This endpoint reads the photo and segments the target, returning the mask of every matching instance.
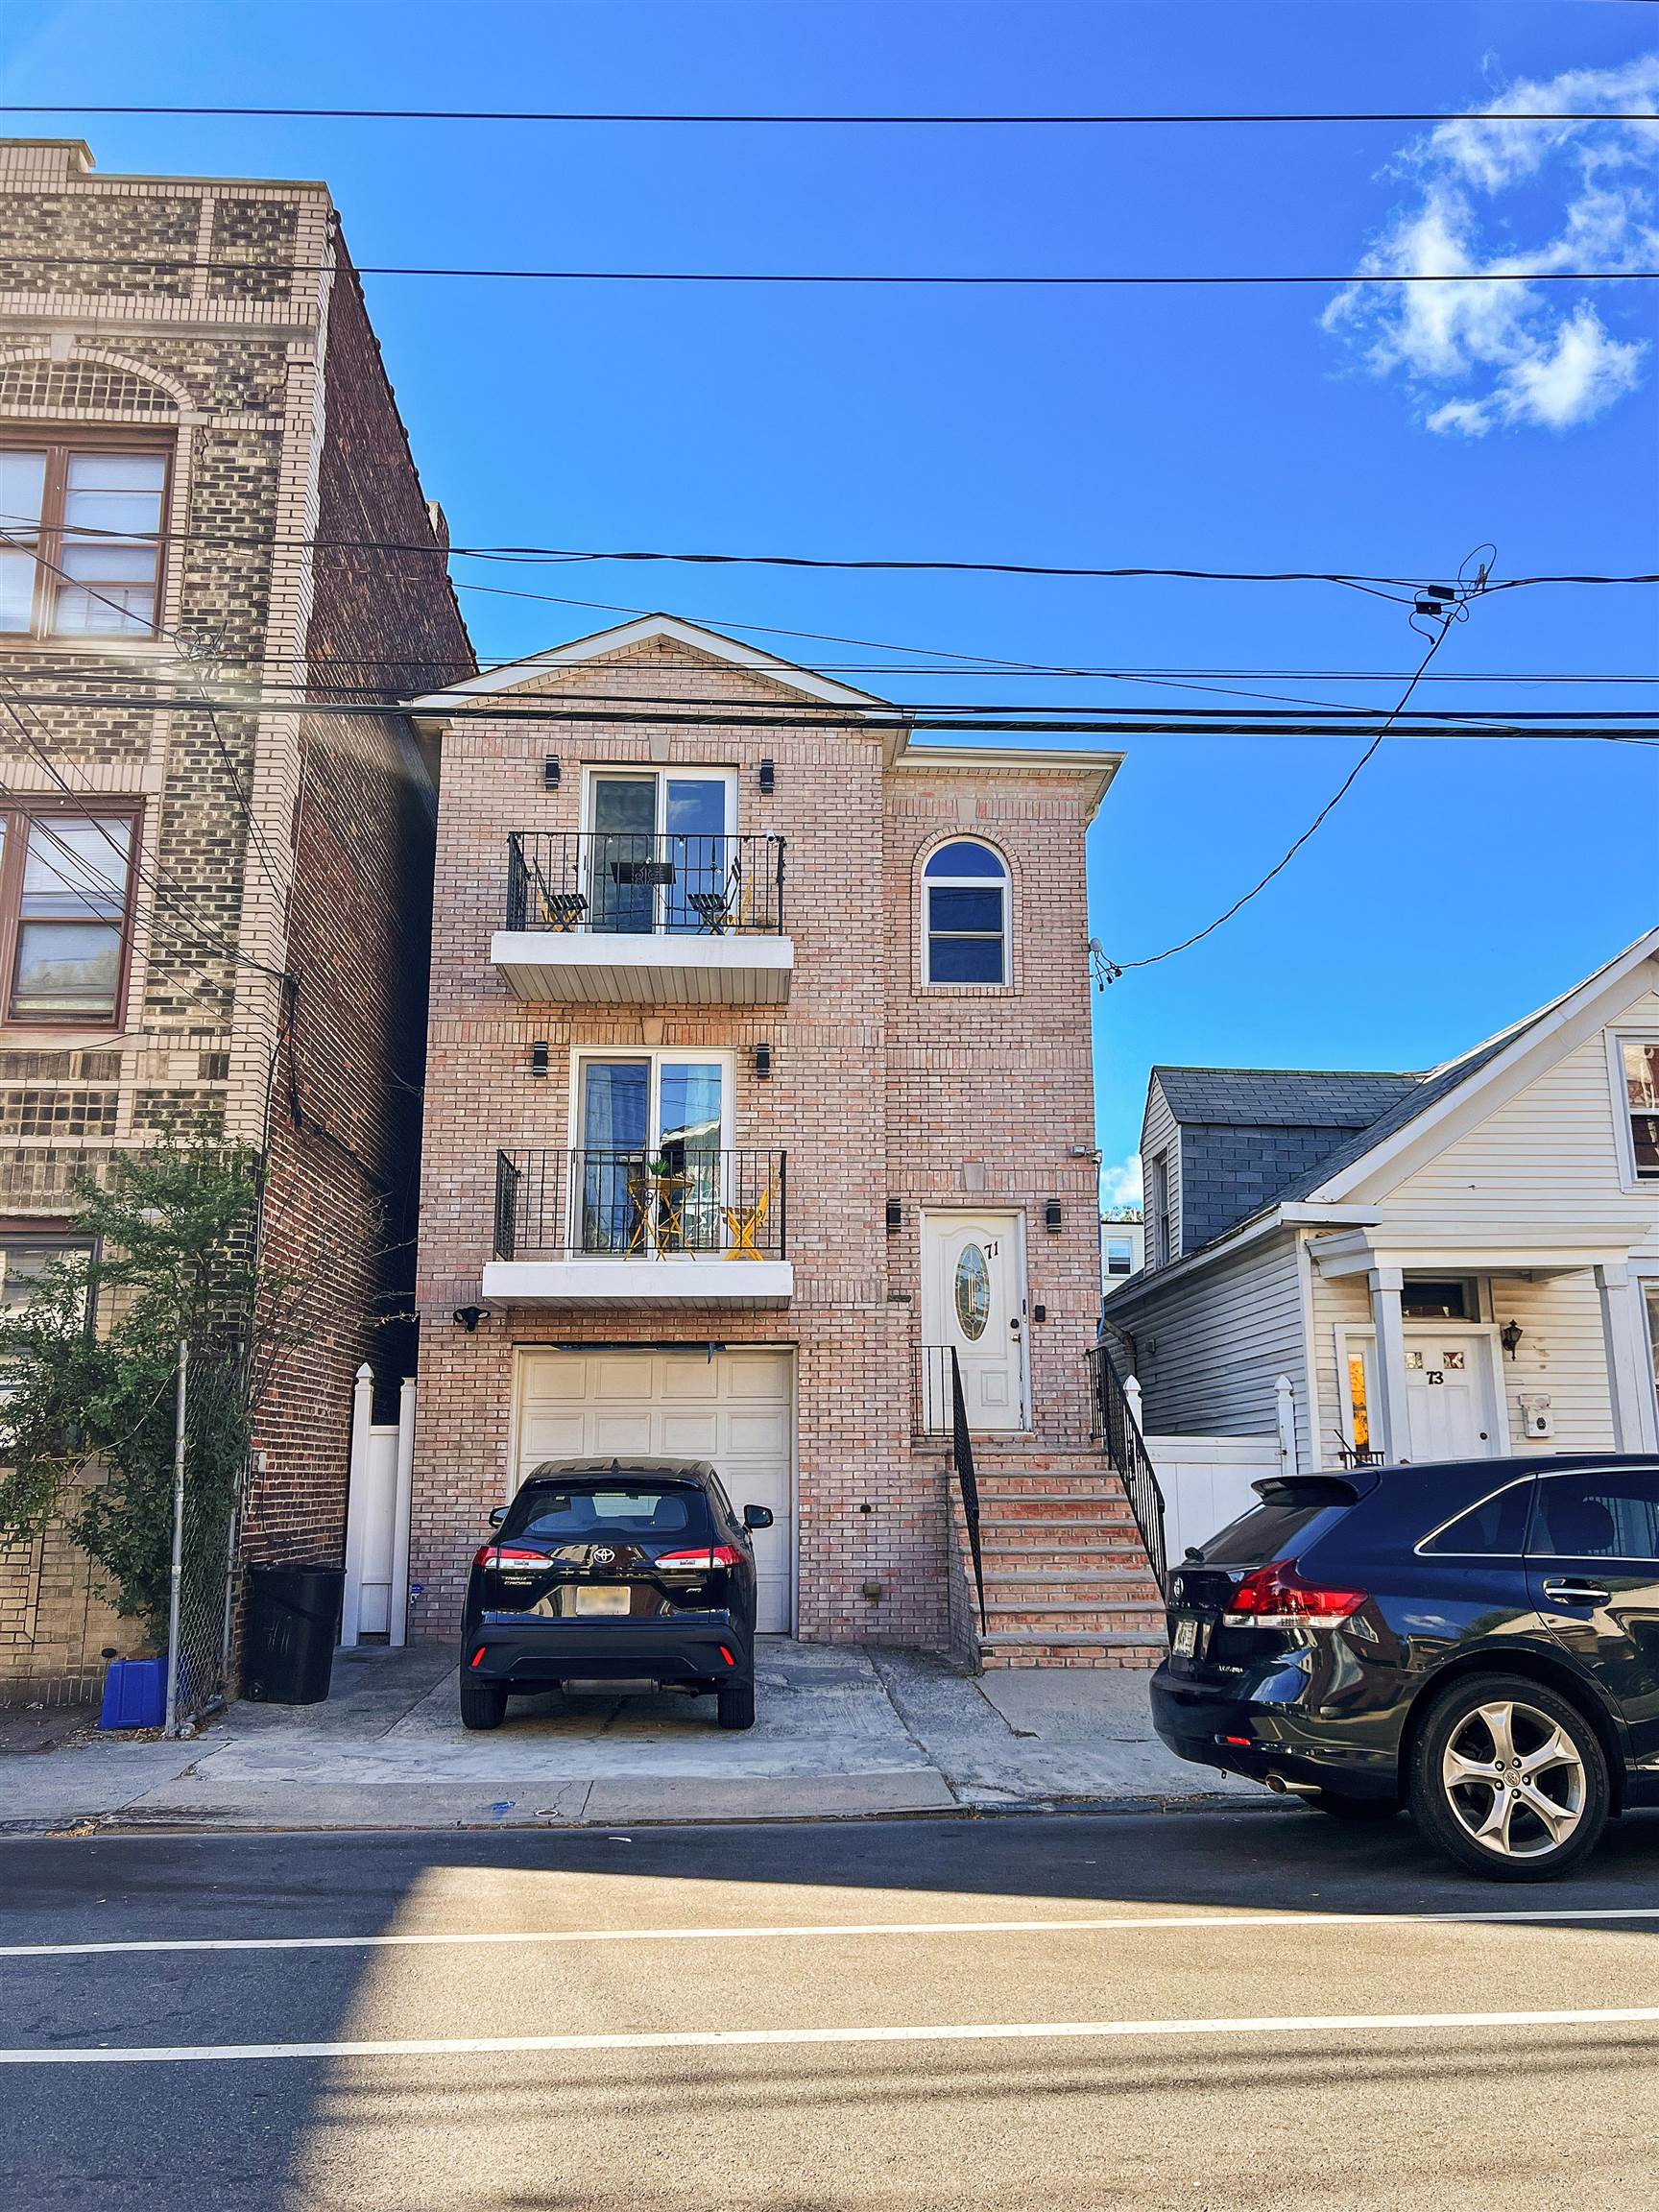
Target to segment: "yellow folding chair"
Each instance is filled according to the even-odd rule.
[[[768,1219],[774,1190],[774,1181],[771,1177],[757,1199],[751,1207],[723,1207],[722,1212],[731,1242],[725,1256],[728,1261],[760,1261],[764,1257],[757,1249],[755,1240]]]

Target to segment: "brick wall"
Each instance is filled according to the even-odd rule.
[[[1082,1359],[1098,1302],[1093,1165],[1069,1154],[1094,1145],[1082,907],[1086,778],[1079,774],[886,773],[880,736],[864,726],[754,722],[723,729],[560,720],[560,709],[600,693],[771,705],[780,695],[764,679],[660,638],[559,673],[537,673],[503,698],[516,710],[544,700],[544,720],[457,719],[443,737],[418,1294],[422,1329],[411,1565],[415,1633],[452,1634],[471,1552],[508,1477],[515,1346],[624,1341],[785,1344],[795,1351],[798,1385],[799,1630],[808,1638],[947,1643],[949,1526],[939,1458],[911,1448],[911,1354],[919,1327],[916,1210],[923,1202],[1020,1207],[1032,1216],[1032,1295],[1050,1310],[1035,1348],[1039,1431],[1046,1443],[1087,1442]],[[563,1148],[569,1141],[571,1055],[576,1047],[723,1049],[734,1055],[736,1145],[787,1147],[793,1300],[785,1311],[513,1307],[492,1312],[473,1335],[453,1326],[452,1310],[476,1301],[491,1245],[496,1148]],[[740,832],[787,837],[785,918],[796,951],[791,999],[782,1009],[521,1005],[490,964],[490,933],[503,925],[508,832],[579,829],[585,764],[733,766]],[[1006,994],[922,993],[911,957],[919,855],[968,810],[1015,867],[1015,982]],[[1041,1231],[1042,1202],[1063,1199],[1064,1233]],[[888,1195],[903,1196],[905,1235],[886,1235]],[[535,1042],[549,1045],[549,1075],[529,1072]],[[562,759],[560,789],[543,788],[546,754]],[[771,1078],[755,1075],[754,1046],[771,1046]],[[775,761],[775,792],[758,791],[760,758]]]
[[[319,1276],[316,1345],[265,1411],[269,1495],[255,1501],[254,1534],[266,1551],[338,1547],[349,1373],[382,1314],[407,1305],[408,1227],[396,1213],[411,1181],[420,1022],[431,802],[405,725],[156,707],[198,685],[180,647],[213,642],[199,682],[266,690],[306,680],[311,651],[342,663],[427,655],[434,678],[471,664],[440,558],[385,561],[377,573],[314,560],[307,541],[326,515],[347,532],[434,542],[403,434],[323,186],[98,176],[73,141],[0,141],[0,427],[132,426],[168,442],[174,460],[157,638],[0,642],[0,779],[12,793],[99,795],[141,802],[138,887],[127,1003],[111,1030],[0,1029],[0,1214],[45,1222],[64,1219],[74,1178],[174,1118],[200,1121],[255,1148],[265,1145],[273,1064],[315,1120],[275,1119],[268,1229],[284,1264],[302,1262]],[[133,1650],[133,1630],[99,1609],[83,1563],[48,1544],[45,1574],[0,1564],[0,1696],[96,1684],[104,1646]],[[34,706],[29,695],[48,691],[128,701],[124,706]],[[292,1042],[284,1034],[283,969],[300,971]]]

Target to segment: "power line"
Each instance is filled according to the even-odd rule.
[[[1468,601],[1486,589],[1486,570],[1482,566],[1478,582],[1443,610],[1416,669],[1365,749],[1333,795],[1274,865],[1214,919],[1181,941],[1152,954],[1122,962],[1110,959],[1101,951],[1097,940],[1091,940],[1089,948],[1099,988],[1118,979],[1128,971],[1156,965],[1195,946],[1221,928],[1269,885],[1314,836],[1354,785],[1384,741],[1446,637],[1454,619],[1467,619]],[[1418,628],[1415,613],[1410,626]]]
[[[1008,574],[1100,581],[1136,580],[1261,584],[1321,583],[1413,593],[1441,579],[1358,572],[1302,570],[1278,571],[882,557],[853,558],[654,548],[600,549],[524,544],[440,546],[435,540],[420,544],[395,540],[334,538],[281,532],[237,534],[191,529],[160,535],[165,544],[203,543],[227,547],[392,553],[433,559],[463,558],[507,563],[589,564],[598,562],[787,567],[807,570]],[[1551,573],[1506,578],[1487,586],[1489,591],[1550,586],[1646,586],[1659,583],[1659,572],[1629,573]],[[156,534],[70,525],[63,534],[108,541],[156,542]],[[33,553],[34,545],[0,527],[0,539]],[[0,514],[0,525],[31,518]]]
[[[727,111],[489,110],[263,106],[115,105],[0,103],[0,114],[445,122],[546,125],[961,127],[1133,127],[1449,123],[1654,122],[1652,111],[1555,110],[1190,111],[952,112],[949,113]]]
[[[904,287],[1074,289],[1313,286],[1329,289],[1365,285],[1633,282],[1659,281],[1659,269],[1452,272],[1231,273],[1027,273],[847,272],[578,269],[352,263],[358,276],[574,283],[785,287]],[[18,268],[142,269],[154,274],[309,276],[334,274],[334,264],[173,258],[143,255],[60,255],[15,252],[6,256]],[[14,280],[12,290],[29,289]]]

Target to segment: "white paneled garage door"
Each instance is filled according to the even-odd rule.
[[[788,1633],[791,1627],[794,1546],[792,1468],[793,1422],[792,1355],[785,1351],[732,1349],[709,1355],[699,1346],[679,1350],[522,1351],[518,1357],[517,1480],[546,1459],[642,1455],[708,1460],[714,1465],[735,1507],[759,1503],[774,1511],[774,1527],[755,1533],[760,1632]]]

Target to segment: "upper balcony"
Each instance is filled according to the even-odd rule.
[[[789,998],[794,946],[783,930],[784,839],[773,836],[602,831],[517,831],[509,836],[506,927],[493,936],[492,958],[513,993],[526,1002],[679,1005],[780,1005]]]

